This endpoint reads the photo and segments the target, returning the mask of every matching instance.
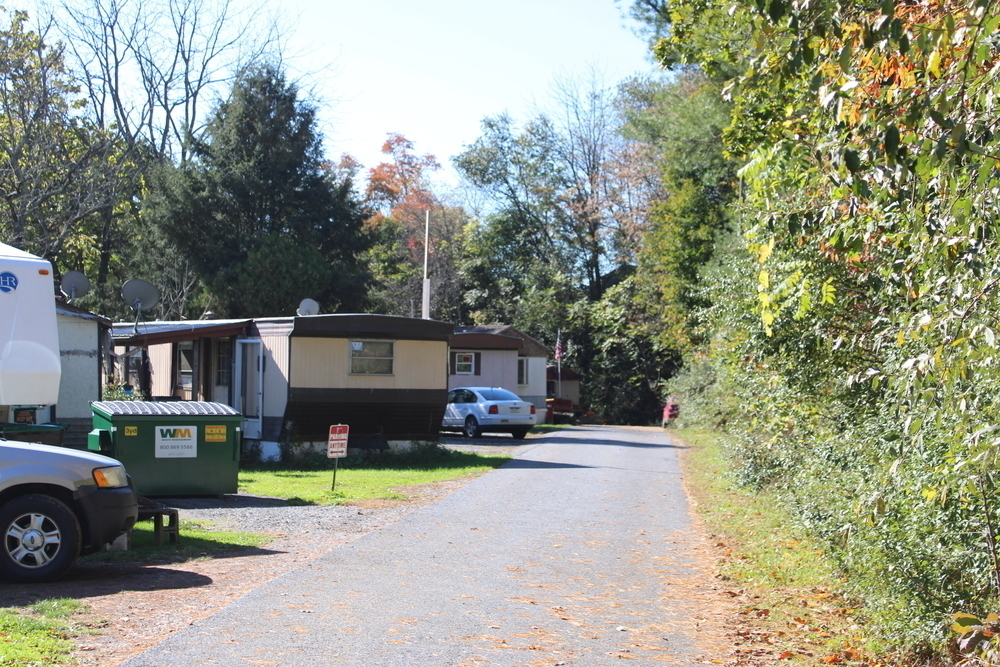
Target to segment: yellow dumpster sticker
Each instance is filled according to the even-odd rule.
[[[227,439],[227,426],[223,425],[218,425],[214,426],[210,425],[205,427],[205,442],[225,442]]]
[[[124,426],[124,436],[138,436],[138,426]]]

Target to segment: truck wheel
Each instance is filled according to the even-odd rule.
[[[511,433],[514,439],[525,439],[526,436],[530,429],[528,428],[521,428],[517,429],[513,429]]]
[[[63,575],[76,562],[81,546],[81,529],[76,516],[68,506],[56,498],[40,494],[30,494],[15,498],[0,508],[0,536],[2,543],[0,550],[0,577],[17,582],[31,583],[55,580]]]
[[[469,438],[479,438],[481,434],[479,423],[474,416],[470,415],[466,418],[464,425],[464,434]]]

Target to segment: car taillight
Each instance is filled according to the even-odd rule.
[[[494,415],[499,413],[498,406],[494,404],[490,406],[488,412],[489,414],[493,414]]]
[[[530,407],[530,414],[532,415],[536,415],[536,406],[532,404]]]

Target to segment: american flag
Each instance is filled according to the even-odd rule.
[[[561,341],[561,335],[557,337],[555,348],[555,359],[560,361],[563,357],[564,350]]]

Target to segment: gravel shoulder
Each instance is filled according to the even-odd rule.
[[[76,650],[73,657],[79,664],[112,667],[152,646],[173,633],[221,609],[253,589],[285,573],[304,566],[334,548],[378,528],[394,522],[416,508],[436,500],[473,480],[475,475],[455,480],[401,489],[411,497],[403,501],[375,501],[343,506],[312,506],[290,505],[280,499],[240,494],[214,499],[161,499],[164,504],[181,509],[181,519],[210,522],[220,528],[230,528],[271,535],[274,539],[263,547],[236,551],[225,557],[207,558],[178,563],[145,564],[80,561],[64,579],[54,583],[4,585],[4,606],[22,606],[47,598],[73,598],[85,604],[88,610],[74,617]]]

